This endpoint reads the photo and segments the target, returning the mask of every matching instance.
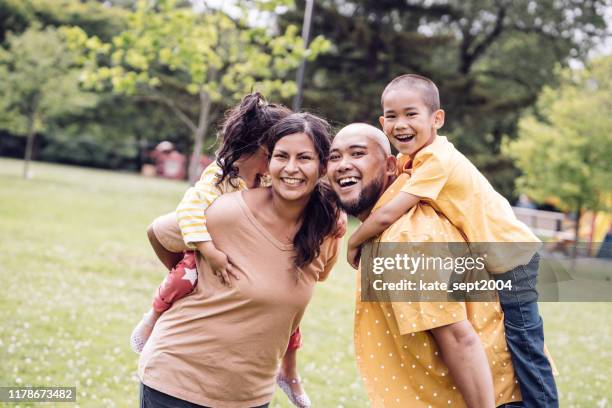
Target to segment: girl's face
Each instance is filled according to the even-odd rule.
[[[269,164],[269,169],[272,185],[272,189],[283,198],[290,201],[301,200],[308,200],[314,190],[321,173],[320,170],[321,164],[313,143],[310,137],[304,133],[296,133],[282,137],[277,141],[271,154],[271,158]]]
[[[267,173],[268,161],[268,156],[267,149],[261,146],[256,152],[249,156],[241,156],[235,163],[239,170],[239,176],[245,180],[248,188],[254,188],[259,186],[259,182],[263,175]]]

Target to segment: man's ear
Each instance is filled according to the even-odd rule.
[[[384,123],[385,119],[384,116],[380,116],[379,118],[379,122],[382,128],[384,128]]]
[[[385,172],[387,176],[393,176],[397,175],[397,169],[398,165],[396,157],[394,155],[390,155],[386,157],[385,162]]]
[[[445,120],[445,111],[441,109],[438,109],[434,114],[434,127],[436,130],[442,128],[444,124]]]

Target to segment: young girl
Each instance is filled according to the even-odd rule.
[[[197,277],[195,250],[199,252],[209,264],[213,272],[224,284],[231,286],[230,278],[239,279],[233,272],[231,261],[225,254],[217,249],[206,227],[205,210],[222,194],[258,187],[267,171],[268,152],[260,143],[263,134],[278,121],[292,113],[282,105],[268,104],[258,92],[245,96],[240,104],[229,111],[222,129],[222,142],[215,161],[205,169],[195,186],[187,190],[175,213],[157,218],[148,229],[148,235],[155,252],[170,272],[158,289],[153,302],[153,306],[133,331],[130,342],[133,350],[140,354],[157,320],[173,303],[189,294],[195,286]],[[301,345],[301,335],[298,328],[292,336],[282,363],[278,383],[297,407],[310,407],[310,400],[302,389],[297,371],[296,351]],[[175,234],[161,234],[156,231],[167,230],[169,225],[174,225]],[[166,228],[159,227],[166,224]]]

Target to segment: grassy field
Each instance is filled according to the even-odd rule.
[[[152,294],[165,272],[148,246],[144,232],[147,225],[156,216],[173,209],[187,186],[183,183],[142,178],[136,175],[38,163],[33,164],[34,179],[21,180],[21,161],[0,159],[0,386],[27,385],[77,386],[79,407],[137,407],[137,356],[129,349],[128,338],[132,328],[150,303]],[[300,355],[301,372],[315,407],[368,407],[367,399],[356,368],[352,343],[354,273],[341,258],[330,280],[319,286],[302,325],[305,343]],[[611,303],[542,303],[548,345],[560,372],[558,381],[563,407],[609,407],[612,402]],[[290,407],[286,398],[278,391],[271,406]]]

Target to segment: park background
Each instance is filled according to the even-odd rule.
[[[382,88],[392,77],[409,72],[424,74],[438,83],[447,119],[443,131],[513,204],[524,193],[535,207],[565,211],[580,239],[602,240],[610,225],[612,141],[610,2],[566,0],[518,1],[376,1],[316,0],[307,47],[301,34],[307,2],[286,0],[234,1],[156,1],[0,0],[0,157],[0,218],[0,385],[77,385],[79,406],[129,407],[137,404],[136,356],[128,347],[128,336],[165,273],[148,247],[144,231],[152,218],[175,208],[189,182],[143,177],[138,172],[150,160],[147,153],[162,141],[171,141],[185,155],[213,154],[224,111],[251,90],[259,90],[272,101],[307,110],[327,118],[336,129],[355,120],[377,124]],[[352,331],[355,273],[341,259],[329,281],[319,286],[303,324],[305,343],[300,359],[301,372],[316,407],[364,407],[369,405],[354,362]],[[612,406],[611,303],[541,303],[548,345],[560,372],[558,383],[563,407],[603,407]],[[590,272],[592,280],[610,280],[610,266]],[[271,406],[289,406],[285,397],[278,392]],[[604,220],[604,228],[594,232],[595,219]],[[197,165],[188,169],[192,180],[197,176]],[[304,67],[302,87],[299,78],[300,66]]]

